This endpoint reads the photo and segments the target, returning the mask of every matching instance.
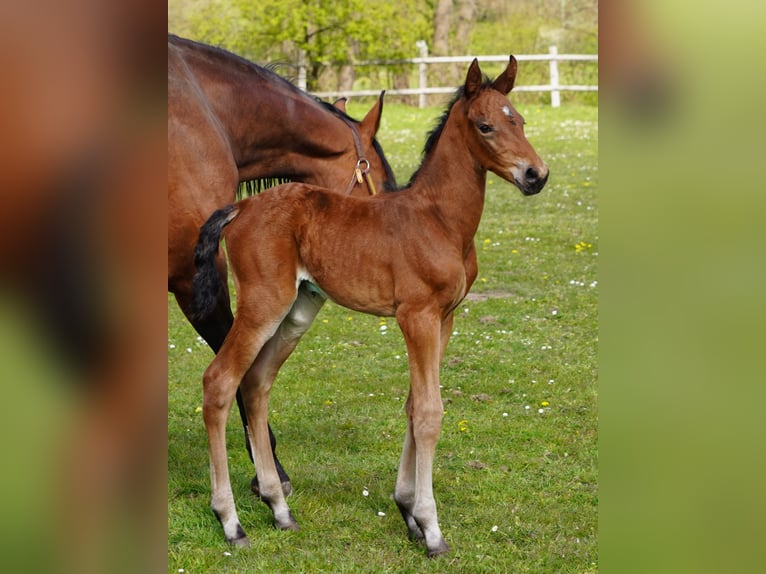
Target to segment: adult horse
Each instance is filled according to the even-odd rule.
[[[237,313],[230,335],[204,374],[203,416],[209,439],[213,509],[222,524],[227,541],[239,546],[249,542],[238,520],[230,483],[225,440],[225,422],[241,380],[262,498],[271,509],[278,529],[297,529],[296,522],[286,502],[271,455],[267,425],[268,396],[280,364],[270,351],[285,325],[312,319],[312,301],[321,302],[327,297],[348,308],[381,316],[395,316],[403,333],[408,352],[411,386],[406,405],[407,425],[394,496],[412,539],[423,540],[431,557],[449,550],[440,530],[432,488],[433,458],[443,415],[438,369],[452,330],[454,310],[466,294],[475,276],[474,238],[483,210],[487,169],[517,186],[526,196],[540,192],[548,179],[548,169],[523,134],[524,120],[506,97],[514,85],[517,62],[512,56],[505,71],[492,83],[484,79],[476,60],[471,64],[464,84],[426,144],[424,160],[407,187],[395,193],[383,193],[368,201],[344,196],[319,187],[292,183],[219,210],[204,224],[196,250],[195,307],[202,315],[212,309],[225,287],[213,264],[224,232],[237,294]],[[313,297],[300,299],[301,290],[308,290]]]
[[[274,73],[226,51],[170,35],[168,39],[168,288],[174,295],[182,311],[216,353],[220,347],[233,322],[228,292],[222,291],[211,313],[201,320],[190,315],[194,247],[200,226],[216,209],[233,201],[240,182],[269,178],[308,182],[353,194],[368,195],[376,189],[395,186],[394,176],[375,138],[382,110],[382,96],[360,123],[353,120],[341,109],[314,99]],[[295,322],[283,331],[284,345],[275,351],[286,357],[310,324]],[[290,492],[289,478],[273,455],[286,493]],[[219,254],[215,264],[222,278],[226,276],[226,260]],[[243,426],[246,421],[239,393],[237,397]],[[253,479],[252,488],[257,493],[257,479]],[[272,433],[272,450],[277,445]]]

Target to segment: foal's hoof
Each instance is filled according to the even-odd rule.
[[[247,536],[243,534],[243,536],[233,539],[227,541],[234,546],[239,547],[246,548],[250,546],[250,542]]]
[[[450,549],[443,537],[440,542],[433,548],[428,548],[428,557],[433,558],[449,552]]]
[[[299,531],[299,527],[297,521],[293,517],[291,513],[287,520],[281,522],[275,521],[275,527],[280,530],[287,531],[295,531],[295,532]]]
[[[257,476],[254,476],[251,482],[251,490],[254,494],[260,498],[260,491]],[[285,481],[281,483],[284,496],[287,497],[292,494],[292,486],[290,481]]]

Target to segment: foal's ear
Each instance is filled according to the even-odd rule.
[[[333,106],[337,109],[344,113],[344,114],[347,113],[346,106],[347,97],[342,97],[337,99],[333,102]]]
[[[475,57],[469,68],[467,74],[464,87],[464,93],[466,98],[469,98],[475,95],[481,87],[483,82],[483,77],[477,60]]]
[[[360,123],[359,131],[362,135],[370,140],[374,138],[379,128],[382,113],[385,90],[381,92],[378,100]]]
[[[514,56],[511,54],[506,70],[500,74],[492,84],[493,88],[505,95],[507,95],[513,88],[517,71],[517,62]]]

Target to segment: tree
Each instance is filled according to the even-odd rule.
[[[337,71],[349,63],[368,60],[410,58],[416,54],[415,42],[427,36],[432,14],[427,0],[213,0],[191,17],[195,38],[227,48],[250,59],[261,62],[297,62],[302,58],[308,66],[307,87],[311,90],[318,90],[321,72],[329,66]]]

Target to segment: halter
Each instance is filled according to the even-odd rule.
[[[377,192],[372,179],[369,174],[370,166],[370,162],[364,156],[361,140],[355,125],[350,120],[343,116],[339,116],[351,129],[357,154],[358,160],[346,191],[346,195],[350,195],[356,185],[360,185],[366,182],[370,195],[376,195]]]

